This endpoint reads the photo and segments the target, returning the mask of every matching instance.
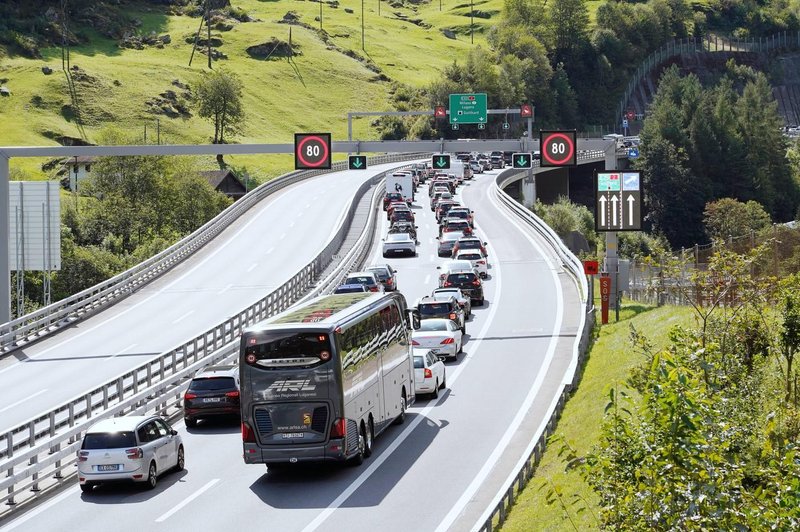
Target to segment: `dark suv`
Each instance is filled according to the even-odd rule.
[[[450,319],[456,323],[461,330],[462,334],[465,333],[466,325],[466,314],[463,308],[459,304],[456,298],[452,296],[445,300],[435,299],[431,297],[425,297],[420,300],[417,305],[417,310],[420,320],[436,318]]]
[[[484,303],[484,298],[482,282],[479,276],[474,272],[464,272],[449,273],[442,284],[442,287],[449,287],[460,288],[463,294],[476,304],[482,306]]]
[[[196,374],[184,395],[184,420],[187,427],[195,427],[199,419],[220,416],[240,416],[240,396],[238,367],[234,365],[221,365],[219,366],[210,366]]]

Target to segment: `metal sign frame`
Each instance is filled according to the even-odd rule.
[[[641,173],[637,171],[619,171],[611,171],[595,172],[594,178],[595,200],[595,227],[598,232],[637,231],[642,231],[642,208]]]

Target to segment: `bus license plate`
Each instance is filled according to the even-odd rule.
[[[304,433],[284,433],[283,435],[282,433],[282,438],[287,439],[299,438],[303,438],[304,437]]]

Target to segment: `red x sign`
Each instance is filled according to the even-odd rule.
[[[436,106],[435,109],[434,114],[436,118],[442,118],[446,117],[446,110],[444,106]]]
[[[532,117],[533,115],[533,109],[531,105],[529,104],[522,104],[520,107],[520,116],[524,118]]]

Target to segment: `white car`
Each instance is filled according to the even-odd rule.
[[[456,252],[455,260],[460,261],[469,261],[482,279],[488,278],[488,264],[486,259],[479,250],[471,250],[467,249]]]
[[[422,320],[418,329],[412,332],[412,346],[430,349],[433,354],[439,357],[457,359],[459,354],[463,351],[463,334],[458,325],[453,320],[440,318]]]
[[[430,394],[434,399],[438,398],[439,390],[446,388],[446,372],[445,367],[442,361],[428,349],[414,349],[413,354],[413,359],[415,375],[415,395]]]
[[[128,416],[108,419],[98,422],[87,430],[77,455],[78,476],[81,490],[85,493],[91,492],[94,486],[105,482],[116,481],[131,481],[144,484],[147,489],[156,488],[158,475],[170,470],[183,471],[185,463],[184,446],[180,435],[165,421],[159,416]]]
[[[383,257],[398,255],[407,255],[416,256],[416,243],[410,236],[408,233],[389,233],[383,242],[382,251]]]
[[[441,288],[441,282],[451,273],[465,271],[473,271],[477,274],[479,273],[470,260],[462,259],[459,260],[453,259],[444,262],[441,266],[437,267],[439,271],[439,285]]]

